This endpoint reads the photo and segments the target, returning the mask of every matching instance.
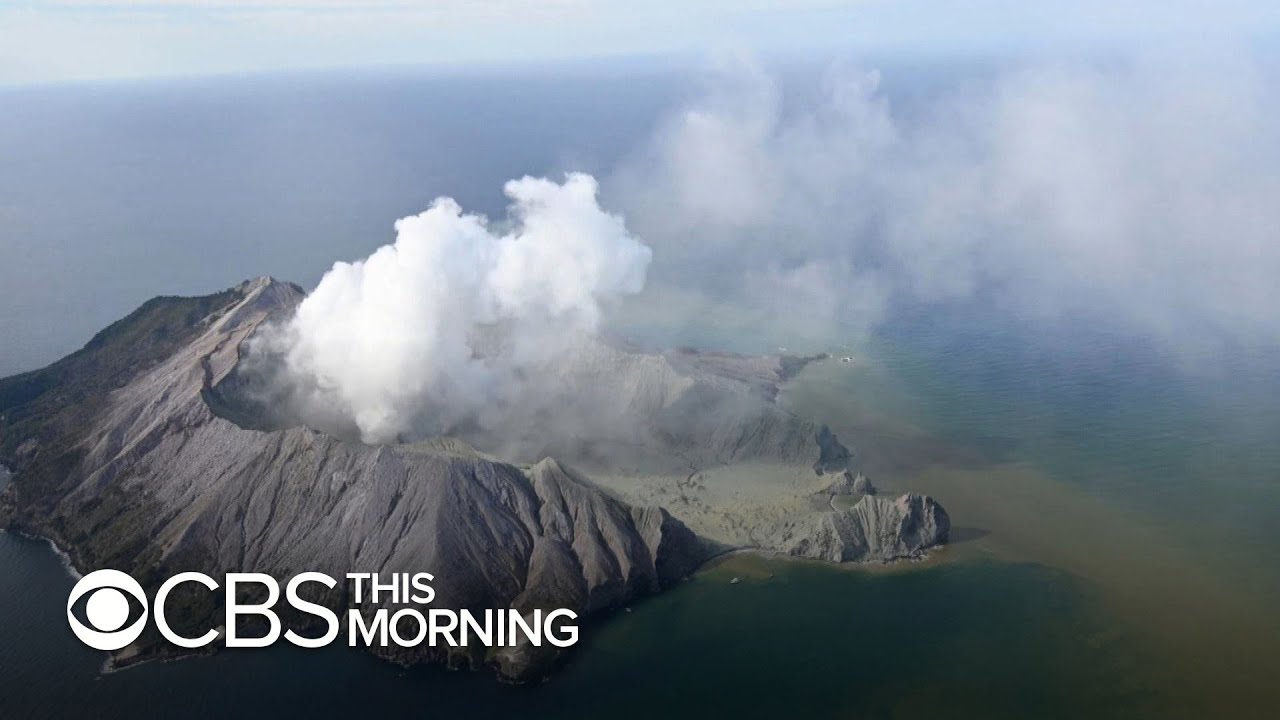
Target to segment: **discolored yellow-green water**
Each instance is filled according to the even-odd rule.
[[[1150,386],[1125,389],[1121,379],[1006,365],[986,380],[964,364],[978,360],[962,357],[940,362],[911,356],[899,347],[882,345],[856,365],[828,363],[812,368],[793,385],[787,398],[796,411],[829,423],[844,437],[859,438],[868,471],[881,488],[934,494],[951,512],[958,542],[933,556],[934,565],[959,566],[977,562],[1032,563],[1067,574],[1094,602],[1095,617],[1143,660],[1132,677],[1147,691],[1142,713],[1197,717],[1212,715],[1263,717],[1280,697],[1274,678],[1280,677],[1280,596],[1276,565],[1277,463],[1273,447],[1254,435],[1276,421],[1265,395],[1256,405],[1244,394],[1221,416],[1172,376],[1151,383],[1156,367],[1142,371]],[[1031,380],[1038,390],[1012,379],[1021,373],[1042,375]],[[940,368],[958,370],[952,378],[925,375]],[[1085,397],[1093,393],[1111,393],[1091,407]]]

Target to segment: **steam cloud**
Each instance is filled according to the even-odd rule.
[[[1066,318],[1103,322],[1181,354],[1213,355],[1215,343],[1280,339],[1280,241],[1280,103],[1268,68],[1249,57],[1203,54],[1174,57],[1150,55],[1121,61],[1012,64],[954,79],[941,90],[892,94],[880,73],[837,64],[813,87],[782,83],[747,60],[721,68],[703,97],[669,116],[654,137],[611,178],[606,195],[656,250],[655,281],[682,288],[693,287],[712,265],[724,284],[714,290],[793,322],[801,317],[847,336],[891,319],[895,305],[984,301],[1042,324]]]
[[[597,203],[597,182],[589,175],[569,173],[563,183],[528,177],[506,183],[505,193],[511,199],[509,228],[500,229],[480,215],[465,214],[452,198],[438,198],[426,212],[396,221],[396,240],[359,262],[337,262],[270,344],[283,355],[292,381],[304,389],[304,405],[327,408],[353,421],[367,442],[386,442],[409,430],[443,432],[520,392],[523,374],[551,362],[580,335],[594,333],[608,304],[642,290],[652,251],[629,234],[621,217],[603,211]]]
[[[555,365],[601,326],[606,307],[642,291],[660,301],[647,272],[690,314],[709,296],[759,307],[791,328],[807,322],[827,341],[869,330],[891,318],[896,305],[984,302],[1044,325],[1062,317],[1102,322],[1185,354],[1213,355],[1214,344],[1280,340],[1280,130],[1280,105],[1264,70],[1246,58],[1166,59],[1098,65],[1036,65],[1002,69],[900,105],[891,102],[880,73],[834,66],[813,93],[784,92],[778,81],[748,61],[720,74],[704,97],[670,115],[608,178],[602,195],[656,251],[634,239],[620,217],[600,210],[594,178],[571,173],[563,184],[525,177],[505,186],[512,201],[510,226],[500,228],[442,198],[423,214],[398,221],[396,242],[355,263],[337,263],[271,344],[285,361],[298,411],[313,424],[329,412],[371,442],[479,428],[504,437],[515,418],[562,436],[596,432],[605,424],[561,402],[610,388],[575,388],[572,373]],[[609,407],[606,399],[580,402],[580,408]]]

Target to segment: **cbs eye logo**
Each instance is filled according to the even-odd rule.
[[[98,650],[111,651],[123,648],[136,640],[142,632],[148,617],[147,599],[140,584],[124,572],[108,569],[102,569],[90,573],[79,580],[70,594],[67,605],[67,616],[70,627],[77,637],[87,645]],[[132,613],[130,595],[142,609],[139,617],[130,625],[126,626]],[[84,597],[83,613],[89,624],[82,623],[74,611],[78,603]]]

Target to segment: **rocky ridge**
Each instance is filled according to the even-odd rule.
[[[213,575],[250,569],[285,577],[295,572],[431,572],[438,577],[436,606],[456,608],[567,608],[594,613],[660,590],[688,574],[724,545],[702,539],[681,521],[680,513],[603,488],[550,456],[528,466],[496,460],[458,439],[438,438],[413,444],[371,446],[301,426],[253,428],[228,400],[250,338],[265,322],[286,315],[304,296],[298,286],[262,278],[205,298],[159,298],[97,336],[85,349],[41,371],[0,380],[0,459],[15,475],[0,493],[0,524],[53,539],[82,571],[104,566],[126,569],[151,587],[177,571],[197,569]],[[797,360],[675,352],[643,357],[604,348],[594,359],[600,382],[610,383],[610,366],[642,368],[642,379],[621,373],[627,404],[645,407],[644,439],[662,452],[637,454],[635,463],[675,457],[674,468],[727,466],[744,461],[807,463],[817,454],[822,471],[836,474],[855,460],[829,431],[792,417],[772,404],[778,384],[797,371]],[[750,529],[757,546],[778,552],[837,561],[891,559],[914,556],[947,538],[947,515],[932,499],[907,494],[895,501],[867,495],[854,508],[783,518]],[[557,659],[550,653],[498,653],[475,647],[446,652],[425,648],[389,654],[402,662],[441,661],[470,668],[487,664],[514,681],[538,677]],[[168,653],[153,632],[117,656],[119,662],[134,662]],[[193,605],[192,622],[207,621],[216,608]]]

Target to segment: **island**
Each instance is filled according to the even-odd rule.
[[[312,427],[263,389],[263,371],[247,362],[255,333],[289,315],[306,294],[296,285],[262,277],[206,297],[157,297],[97,334],[84,348],[45,368],[0,380],[0,463],[13,473],[0,492],[0,527],[49,539],[83,572],[106,566],[127,571],[150,590],[173,573],[192,570],[213,574],[249,570],[283,576],[305,569],[328,573],[432,571],[438,578],[436,605],[451,608],[570,608],[585,615],[605,613],[677,583],[719,553],[741,549],[838,562],[887,562],[918,557],[946,540],[951,524],[943,507],[927,496],[883,497],[859,471],[857,454],[826,427],[796,416],[777,402],[781,385],[823,356],[747,356],[682,348],[647,353],[620,343],[593,342],[562,361],[568,386],[593,390],[565,393],[554,413],[588,414],[602,430],[588,438],[545,432],[546,406],[528,418],[512,407],[510,424],[456,428],[446,435],[371,445],[337,427]],[[545,677],[561,658],[555,647],[374,649],[401,663],[438,662],[461,668],[493,668],[502,679],[519,682]],[[116,667],[182,654],[152,629],[112,657]],[[218,610],[208,599],[192,596],[180,622],[208,624]]]

